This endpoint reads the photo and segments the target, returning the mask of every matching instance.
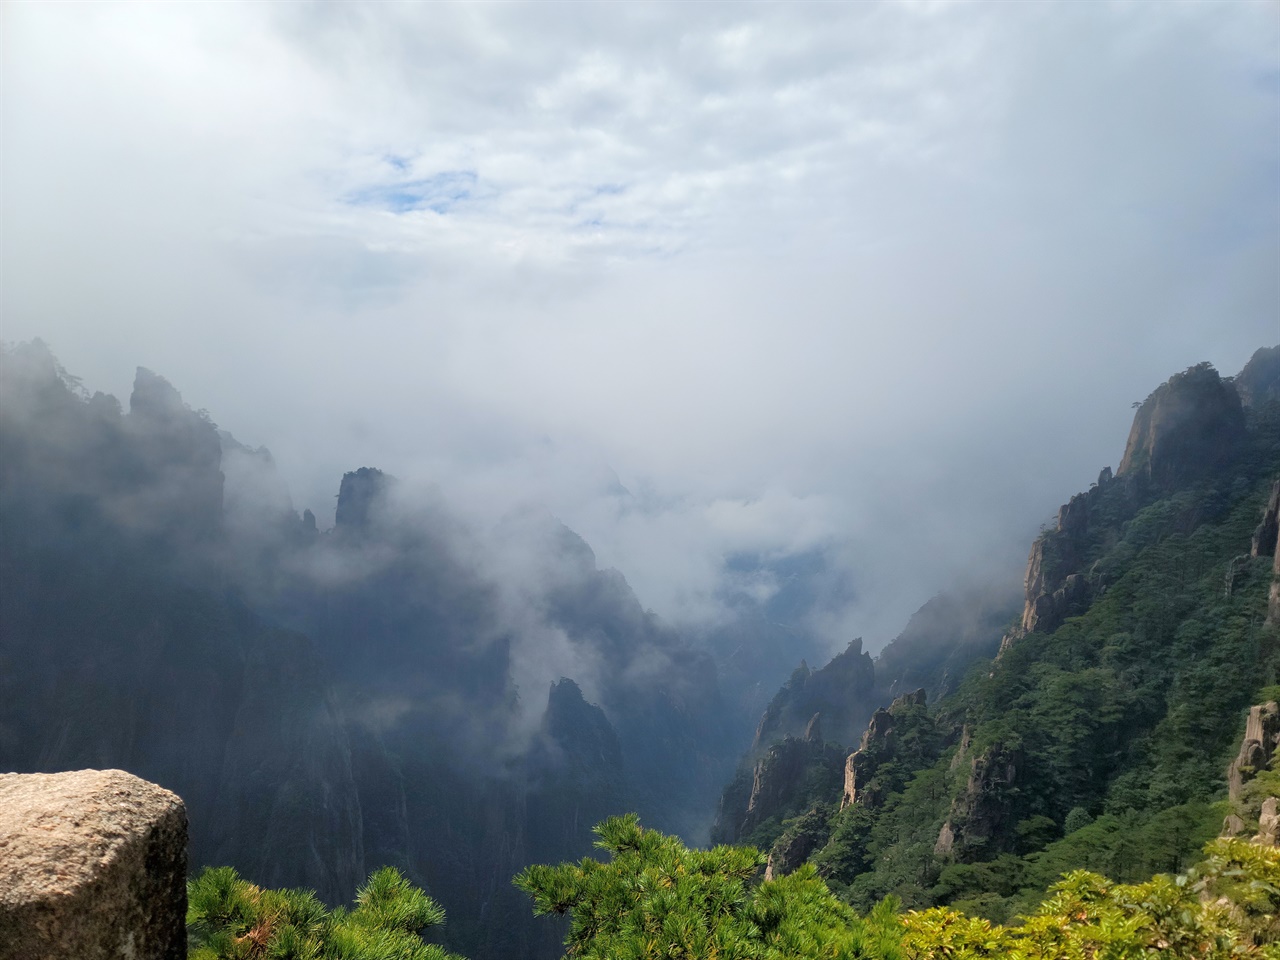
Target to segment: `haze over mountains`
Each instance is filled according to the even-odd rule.
[[[1033,560],[1020,627],[1012,581],[968,588],[929,600],[874,664],[858,639],[818,671],[802,663],[755,723],[765,697],[805,649],[803,621],[776,621],[779,596],[736,600],[736,618],[713,631],[681,632],[644,609],[620,572],[601,568],[585,540],[548,513],[517,509],[488,530],[463,521],[431,490],[412,489],[374,467],[361,467],[341,477],[332,529],[321,532],[312,511],[295,512],[266,449],[249,449],[190,407],[163,377],[139,367],[127,408],[103,392],[89,394],[38,341],[4,349],[0,371],[0,766],[18,770],[123,767],[177,790],[190,804],[193,863],[230,863],[263,884],[311,886],[330,902],[344,902],[372,867],[392,863],[429,888],[450,913],[449,942],[476,957],[552,956],[560,932],[533,919],[508,880],[526,864],[574,858],[590,851],[590,826],[607,816],[634,809],[651,825],[702,843],[739,754],[752,763],[779,742],[816,745],[834,777],[873,712],[920,685],[936,698],[956,689],[971,664],[1023,633],[1052,626],[1076,609],[1044,561]],[[1216,398],[1238,393],[1204,365],[1152,395],[1136,417],[1122,472],[1148,471],[1153,489],[1171,488],[1235,460],[1246,435],[1238,398],[1233,421]],[[766,820],[776,825],[794,800],[757,798],[763,782],[758,764],[753,779],[733,781],[720,802],[720,836],[741,840]],[[1253,410],[1274,408],[1280,347],[1258,352],[1238,381]],[[735,803],[754,813],[731,826]]]
[[[329,526],[337,476],[366,464],[413,484],[437,484],[451,505],[487,528],[517,504],[534,503],[564,520],[670,624],[714,626],[738,594],[766,595],[789,582],[774,562],[822,565],[830,574],[806,603],[825,657],[860,635],[874,651],[932,594],[980,556],[1015,574],[1045,509],[1091,481],[1149,385],[1202,358],[1234,371],[1272,334],[1278,309],[1276,22],[1264,5],[1185,5],[1155,18],[1094,6],[776,5],[616,8],[610,4],[459,6],[229,5],[217,10],[102,4],[83,17],[46,3],[5,5],[2,337],[10,343],[40,337],[91,388],[127,397],[138,364],[160,372],[244,444],[269,447],[297,505]]]
[[[623,809],[698,843],[738,800],[749,805],[756,764],[788,736],[830,776],[890,701],[917,720],[961,689],[970,664],[1078,615],[1085,594],[1043,555],[1024,598],[1027,544],[1061,522],[1051,511],[1119,462],[1123,438],[1163,478],[1169,422],[1187,411],[1140,401],[1171,374],[1207,360],[1235,372],[1275,338],[1280,310],[1280,22],[1268,4],[1029,4],[52,4],[14,0],[0,9],[0,350],[0,764],[23,770],[121,765],[183,793],[193,814],[193,862],[233,863],[264,884],[303,883],[338,903],[372,866],[397,863],[449,910],[448,938],[475,959],[554,955],[555,924],[534,924],[509,878],[523,864],[584,854],[595,820]],[[818,791],[756,813],[760,843],[816,838],[836,820],[786,825]],[[1227,548],[1263,481],[1207,499],[1215,547]],[[1266,376],[1234,383],[1246,411],[1266,407]],[[944,717],[915,762],[931,762],[954,724]]]

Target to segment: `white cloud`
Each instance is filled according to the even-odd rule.
[[[366,464],[439,478],[470,511],[498,513],[520,498],[545,501],[631,579],[645,602],[674,617],[712,610],[722,557],[735,549],[784,550],[830,538],[866,600],[838,622],[876,642],[934,589],[986,550],[1012,565],[1041,518],[1120,453],[1130,403],[1176,369],[1209,358],[1231,372],[1277,331],[1280,245],[1280,26],[1266,4],[217,4],[8,4],[3,11],[3,338],[42,336],[88,385],[126,395],[135,363],[158,369],[242,440],[270,445],[296,496],[324,519],[341,471]],[[649,506],[628,511],[599,482],[603,463]]]

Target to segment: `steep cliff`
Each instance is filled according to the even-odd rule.
[[[1279,798],[1260,795],[1275,773],[1262,766],[1280,671],[1280,634],[1267,619],[1280,510],[1280,404],[1264,398],[1266,378],[1252,370],[1247,403],[1206,364],[1171,378],[1137,412],[1121,471],[1104,470],[1092,488],[1070,499],[1030,551],[1021,616],[1002,642],[998,657],[928,704],[920,695],[873,713],[858,749],[847,754],[839,787],[793,802],[769,839],[773,873],[795,870],[803,850],[831,886],[863,910],[892,892],[910,907],[947,903],[1001,922],[1023,911],[1061,872],[1085,866],[1126,882],[1186,868],[1223,823],[1219,802],[1229,791],[1253,798],[1249,823],[1233,825],[1268,838]],[[1238,717],[1258,696],[1246,744],[1239,747]],[[724,799],[742,803],[748,785],[736,782]],[[1227,751],[1239,752],[1227,777]]]
[[[1280,742],[1280,704],[1271,701],[1250,707],[1239,751],[1227,770],[1229,812],[1223,824],[1222,835],[1233,836],[1245,833],[1256,833],[1254,841],[1270,846],[1280,843],[1277,835],[1280,824],[1276,806],[1280,803]]]
[[[1260,409],[1272,402],[1280,402],[1280,345],[1261,348],[1255,352],[1245,366],[1234,379],[1234,385],[1243,406],[1247,409]]]
[[[875,682],[875,673],[871,657],[862,651],[862,638],[855,638],[844,651],[833,658],[821,670],[811,671],[803,661],[767,707],[757,727],[752,746],[752,752],[759,752],[780,737],[801,735],[813,715],[820,714],[827,737],[837,742],[851,742],[866,723],[870,710],[875,708],[871,698]]]
[[[1273,581],[1270,587],[1266,622],[1270,625],[1280,624],[1280,477],[1274,484],[1260,523],[1254,532],[1250,547],[1250,557],[1255,558],[1272,558]]]
[[[1024,603],[1021,621],[1001,641],[1002,652],[1033,631],[1050,632],[1087,607],[1093,598],[1108,588],[1110,571],[1097,561],[1120,539],[1122,527],[1150,503],[1212,479],[1230,475],[1255,450],[1257,433],[1270,431],[1270,418],[1251,432],[1241,396],[1249,396],[1249,413],[1269,408],[1272,393],[1280,391],[1280,376],[1266,351],[1259,351],[1237,378],[1224,381],[1208,363],[1194,366],[1163,383],[1138,407],[1118,470],[1104,468],[1095,484],[1060,507],[1054,527],[1033,542],[1024,578]],[[1184,523],[1192,527],[1200,518],[1187,516]]]
[[[322,533],[309,510],[298,516],[266,450],[244,446],[186,405],[166,380],[140,369],[128,413],[112,397],[86,397],[42,345],[0,349],[0,770],[45,771],[107,766],[124,768],[182,793],[192,814],[192,864],[228,864],[259,884],[312,887],[329,903],[347,902],[370,869],[388,862],[431,891],[449,912],[448,942],[472,957],[533,960],[556,955],[556,928],[535,922],[510,878],[533,860],[554,861],[590,852],[592,825],[607,815],[638,809],[648,823],[700,840],[713,799],[733,765],[714,665],[681,635],[644,610],[620,573],[599,568],[587,544],[555,520],[482,543],[427,491],[410,494],[392,477],[367,466],[342,477],[332,529]],[[541,722],[543,686],[516,682],[545,668],[548,642],[565,662],[589,673],[592,705],[571,680],[553,686]],[[517,588],[502,580],[505,562],[520,570]]]
[[[887,779],[877,777],[883,767],[896,763],[899,771],[922,758],[902,755],[912,751],[909,745],[906,750],[899,750],[899,731],[904,724],[930,723],[927,713],[925,690],[919,690],[895,699],[888,709],[877,710],[871,719],[857,749],[846,758],[843,796],[841,800],[841,809],[853,803],[870,809],[879,806],[891,790],[901,785],[894,782],[892,772]],[[912,731],[918,739],[920,731]]]
[[[742,770],[723,794],[720,810],[711,835],[712,843],[748,843],[768,849],[781,833],[783,821],[794,816],[818,797],[829,796],[841,781],[844,753],[839,745],[816,739],[786,737],[770,746],[748,769]]]
[[[1224,382],[1210,364],[1202,363],[1176,375],[1159,387],[1142,403],[1135,417],[1116,476],[1140,478],[1158,490],[1168,491],[1192,481],[1212,476],[1227,467],[1238,454],[1246,430],[1240,396],[1230,383]]]

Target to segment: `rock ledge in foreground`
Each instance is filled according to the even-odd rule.
[[[185,925],[187,817],[179,796],[121,770],[85,770],[58,774],[0,774],[0,960],[106,960],[184,960],[186,953]]]

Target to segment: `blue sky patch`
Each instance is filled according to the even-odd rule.
[[[478,177],[473,170],[439,172],[429,177],[370,186],[347,194],[346,202],[356,205],[377,207],[399,214],[426,209],[445,215],[474,196]]]

